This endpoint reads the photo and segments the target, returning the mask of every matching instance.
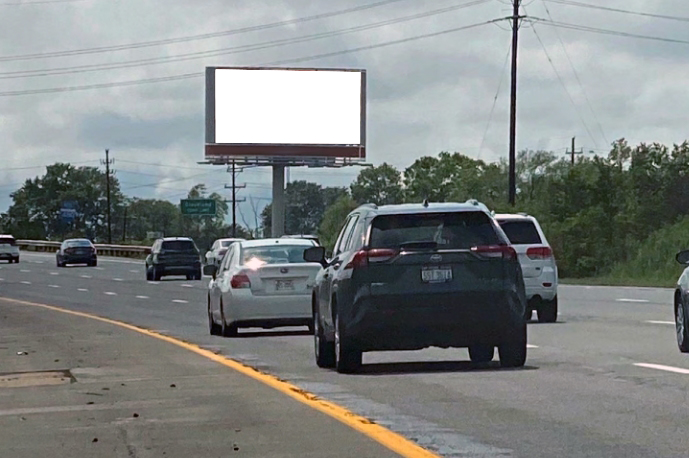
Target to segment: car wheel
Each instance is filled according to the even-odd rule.
[[[343,334],[343,330],[339,315],[339,312],[335,318],[335,366],[338,373],[354,373],[362,366],[362,352],[354,347]]]
[[[501,367],[521,367],[525,364],[527,353],[527,327],[525,322],[517,328],[517,329],[511,337],[511,340],[498,346]]]
[[[214,336],[218,336],[221,335],[221,330],[222,332],[221,326],[216,323],[213,317],[211,310],[210,301],[210,297],[208,300],[208,317],[209,329],[210,335]]]
[[[152,281],[152,273],[147,264],[145,267],[145,277],[147,281]]]
[[[224,313],[224,305],[221,299],[220,305],[221,317],[221,333],[223,337],[236,337],[238,334],[238,326],[234,324],[227,324]]]
[[[532,319],[533,311],[531,308],[527,307],[525,310],[524,318],[527,322],[531,320]]]
[[[56,267],[61,268],[64,266],[60,261],[59,259],[57,260],[56,261]]]
[[[162,276],[158,268],[154,266],[153,265],[152,272],[153,281],[160,281]]]
[[[331,368],[335,367],[335,346],[334,342],[328,342],[325,338],[318,310],[314,306],[313,317],[313,324],[314,346],[316,362],[318,367],[325,368]]]
[[[685,353],[689,353],[689,329],[687,326],[687,321],[686,310],[682,301],[680,301],[675,308],[675,321],[676,325],[677,341],[680,352]]]
[[[540,306],[537,312],[539,322],[544,323],[553,323],[557,321],[558,311],[558,304],[557,295],[553,300],[549,301],[543,301]]]
[[[196,273],[195,277],[194,279],[199,281],[202,280],[203,276],[203,272],[202,269],[199,269]]]
[[[468,348],[470,358],[473,363],[488,363],[493,359],[495,347],[488,345],[473,345]]]

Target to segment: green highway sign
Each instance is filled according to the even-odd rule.
[[[216,215],[216,201],[213,199],[182,199],[180,203],[182,215]]]

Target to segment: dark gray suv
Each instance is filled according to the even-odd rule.
[[[196,245],[192,239],[187,237],[169,237],[156,240],[151,249],[151,253],[146,257],[145,264],[146,280],[151,281],[159,281],[162,277],[172,275],[182,275],[186,276],[187,280],[202,280],[202,269],[200,253]]]
[[[353,372],[360,368],[364,351],[415,350],[430,347],[468,347],[471,360],[478,363],[491,362],[497,346],[502,367],[518,367],[526,364],[527,330],[524,316],[526,304],[524,281],[516,253],[505,234],[485,206],[477,201],[463,203],[432,203],[377,206],[370,204],[359,207],[349,214],[336,242],[332,256],[326,259],[324,247],[309,248],[304,255],[306,261],[320,262],[323,267],[316,278],[312,295],[316,362],[321,367],[336,367],[338,372]]]

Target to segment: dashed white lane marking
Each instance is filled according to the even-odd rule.
[[[21,269],[20,272],[25,273],[30,273],[31,271],[27,269]]]
[[[60,286],[58,285],[48,285],[49,287],[54,288],[60,288]]]
[[[618,302],[637,303],[647,303],[651,302],[649,300],[639,299],[633,299],[622,298],[615,300]]]
[[[28,281],[22,281],[19,283],[29,285],[32,283]]]
[[[660,365],[656,364],[644,363],[635,363],[634,365],[638,367],[642,367],[646,368],[659,370],[676,373],[687,375],[689,375],[689,369],[680,368],[671,366]]]
[[[182,284],[181,286],[183,287],[192,288],[195,286],[188,284]]]
[[[121,282],[124,281],[122,278],[113,278],[113,281]]]
[[[82,292],[88,292],[88,289],[82,288],[78,288],[77,291]]]
[[[4,281],[4,278],[0,278],[0,281]]]
[[[539,347],[535,345],[527,344],[527,348],[530,349],[534,349],[539,348]]]
[[[115,296],[118,294],[114,292],[104,292],[105,295],[114,296]]]
[[[129,272],[134,273],[139,273],[140,271],[135,269],[131,269],[130,271],[129,269]]]
[[[33,263],[38,264],[42,264],[45,262],[43,261],[32,261]]]
[[[81,278],[84,278],[89,279],[93,277],[90,275],[81,275]]]
[[[102,267],[95,267],[96,270],[101,270],[99,271],[106,270]]]
[[[647,322],[645,323],[654,324],[669,325],[673,325],[673,327],[676,323],[673,321],[663,321],[653,320],[649,320],[644,322]]]
[[[137,295],[136,298],[139,299],[149,299],[149,297],[144,295]]]
[[[151,281],[149,281],[148,284],[155,285],[159,284],[159,282]]]
[[[56,276],[60,274],[57,272],[50,272],[50,275],[53,275]]]
[[[174,303],[178,303],[185,304],[189,302],[185,300],[184,300],[175,299],[171,301]]]

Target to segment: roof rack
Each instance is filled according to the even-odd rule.
[[[518,212],[517,214],[521,216],[529,216],[529,214],[525,212]]]
[[[378,208],[377,204],[373,203],[367,203],[360,205],[360,207],[364,207],[376,209]]]

